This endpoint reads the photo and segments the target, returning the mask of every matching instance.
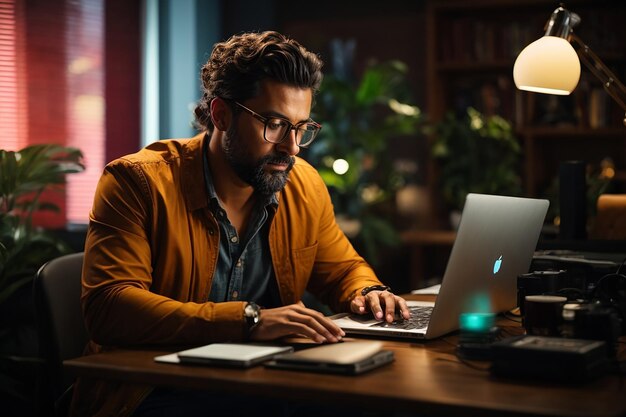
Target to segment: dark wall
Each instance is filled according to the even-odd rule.
[[[382,61],[397,59],[406,63],[410,67],[409,78],[416,102],[422,108],[425,104],[424,86],[425,80],[425,0],[392,0],[384,2],[369,0],[356,1],[352,0],[339,1],[323,0],[307,4],[285,0],[276,0],[261,2],[250,0],[233,0],[222,2],[223,18],[223,34],[225,38],[244,31],[277,30],[296,39],[310,50],[320,54],[325,63],[325,72],[332,71],[332,56],[330,45],[331,39],[356,40],[356,46],[353,70],[356,75],[360,74],[371,59]]]

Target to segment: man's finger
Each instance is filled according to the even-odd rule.
[[[382,293],[379,291],[372,291],[366,295],[366,299],[369,305],[370,309],[377,320],[384,320],[384,314],[380,302],[379,294]]]

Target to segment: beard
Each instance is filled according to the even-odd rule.
[[[296,159],[285,153],[272,153],[257,159],[255,159],[243,145],[236,128],[233,123],[233,128],[226,132],[224,139],[223,150],[227,160],[232,168],[240,179],[251,186],[259,194],[265,196],[269,196],[282,190],[288,181],[289,173],[293,167],[295,160]],[[266,171],[265,168],[267,164],[288,164],[285,170]]]

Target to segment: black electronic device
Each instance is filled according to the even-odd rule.
[[[586,169],[586,163],[582,161],[565,161],[560,164],[559,175],[559,191],[560,215],[559,238],[564,240],[581,239],[586,239],[586,224],[587,216],[586,209],[587,205],[586,200],[587,196]]]
[[[605,341],[607,344],[607,350],[610,356],[616,355],[616,344],[620,335],[622,321],[618,312],[615,308],[603,306],[600,302],[583,305],[575,311],[573,325],[573,338]]]
[[[626,263],[626,259],[620,262],[613,256],[603,259],[599,257],[592,258],[566,251],[540,252],[534,256],[532,267],[543,266],[547,269],[534,270],[530,273],[519,275],[517,279],[517,299],[521,316],[525,314],[524,300],[527,295],[558,295],[567,297],[569,302],[582,303],[587,305],[581,315],[589,314],[585,322],[579,321],[577,325],[580,334],[586,338],[594,338],[610,341],[613,335],[616,321],[622,335],[626,335],[626,276],[620,272]]]
[[[491,360],[491,346],[497,339],[500,333],[500,329],[497,327],[492,327],[483,331],[470,331],[462,329],[459,336],[459,342],[457,346],[457,353],[461,358],[471,360]]]
[[[492,344],[491,351],[493,362],[491,370],[494,375],[499,377],[536,379],[572,383],[579,383],[591,380],[605,373],[610,365],[605,342],[594,340],[572,339],[538,336],[524,335],[507,338]]]
[[[614,273],[620,262],[622,255],[605,253],[589,252],[580,252],[568,250],[546,250],[536,252],[529,270],[534,272],[522,275],[530,279],[535,278],[534,286],[527,289],[536,291],[535,294],[563,295],[571,299],[576,298],[589,299],[590,294],[598,281],[607,274]],[[534,284],[529,281],[528,286]],[[528,295],[533,295],[530,291]]]
[[[524,301],[526,296],[531,295],[555,294],[561,289],[567,287],[567,273],[563,270],[547,270],[545,271],[535,271],[530,273],[519,275],[517,279],[517,303],[520,309],[520,314],[524,316]]]
[[[626,258],[620,265],[616,273],[608,274],[601,278],[597,283],[592,293],[592,300],[601,306],[612,312],[611,316],[615,316],[621,331],[621,334],[626,335],[626,276],[620,273],[620,272],[626,261]]]

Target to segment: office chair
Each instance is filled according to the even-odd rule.
[[[44,366],[43,385],[38,406],[40,415],[52,415],[59,416],[67,414],[72,395],[73,379],[63,371],[63,360],[81,356],[88,340],[88,336],[83,319],[82,311],[80,303],[83,253],[77,253],[59,257],[50,261],[41,267],[34,280],[33,286],[36,314],[38,326],[40,354],[45,362]]]

